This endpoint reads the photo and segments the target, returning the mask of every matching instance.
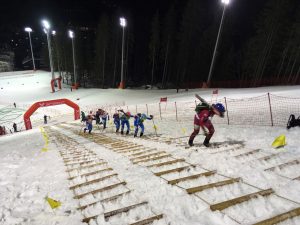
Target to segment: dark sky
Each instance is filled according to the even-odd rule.
[[[51,22],[53,29],[60,24],[71,26],[83,26],[96,27],[99,18],[102,13],[112,14],[116,16],[116,26],[119,22],[117,17],[129,15],[132,19],[132,23],[137,42],[148,38],[148,33],[151,20],[157,9],[163,16],[172,3],[176,2],[178,8],[184,8],[187,0],[96,0],[24,0],[20,1],[14,0],[7,0],[0,6],[0,46],[7,43],[13,46],[15,51],[20,48],[18,54],[25,49],[27,51],[28,44],[26,39],[28,35],[24,31],[24,26],[29,26],[33,28],[36,38],[34,45],[38,45],[45,36],[42,32],[41,21],[45,17]],[[258,0],[232,0],[229,10],[237,24],[239,32],[245,35],[245,31],[249,32],[253,22],[255,14],[264,1]],[[198,0],[201,1],[207,1],[212,4],[219,5],[221,0]],[[17,47],[16,42],[20,42]],[[25,48],[21,49],[22,44]],[[21,53],[21,58],[24,56]],[[145,49],[147,46],[143,46]]]

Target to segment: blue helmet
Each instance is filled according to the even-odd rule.
[[[213,107],[217,110],[218,110],[219,113],[220,111],[220,116],[223,117],[224,115],[225,110],[226,112],[224,105],[220,103],[216,103],[218,104],[213,104]]]

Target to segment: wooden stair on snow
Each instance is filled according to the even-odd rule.
[[[129,159],[132,161],[134,161],[147,158],[154,156],[158,156],[164,154],[162,153],[167,153],[164,151],[160,151],[158,152],[152,153],[145,155],[134,157]]]
[[[235,183],[240,181],[242,179],[238,178],[232,178],[234,179],[230,179],[218,182],[212,183],[211,183],[204,185],[199,186],[186,189],[186,191],[190,194],[197,193],[195,192],[200,192],[204,190],[212,188],[217,187],[223,186]]]
[[[298,160],[293,160],[291,161],[277,165],[269,168],[265,169],[265,171],[274,170],[277,168],[281,169],[287,166],[294,165],[296,165],[300,163],[300,161]]]
[[[261,151],[260,149],[257,149],[243,153],[242,153],[238,155],[233,156],[237,158],[247,156],[257,153]]]
[[[173,160],[164,162],[148,165],[147,166],[148,168],[153,167],[160,167],[162,166],[174,164],[180,162],[185,162],[185,159],[175,159]]]
[[[101,162],[93,164],[85,166],[84,166],[73,168],[66,170],[66,172],[70,172],[76,170],[80,170],[90,168],[97,166],[108,164],[107,162]]]
[[[253,224],[254,225],[273,225],[284,221],[288,219],[290,219],[294,217],[300,216],[300,207],[294,209],[281,214],[277,215],[273,217],[257,223]]]
[[[146,162],[157,160],[169,157],[173,156],[171,154],[167,154],[165,155],[159,156],[151,158],[141,160],[133,162],[133,164],[136,164]]]
[[[159,220],[163,218],[163,214],[158,214],[160,215],[153,216],[149,218],[138,221],[136,222],[128,224],[130,225],[146,225],[152,223],[156,220]]]
[[[234,205],[242,203],[251,199],[255,198],[259,196],[266,196],[274,193],[275,192],[271,189],[266,189],[268,190],[264,190],[249,194],[239,197],[229,200],[215,204],[211,205],[210,208],[213,211],[219,210],[220,211],[230,207]]]
[[[110,171],[114,169],[110,168],[106,168],[104,169],[98,170],[82,174],[68,178],[68,180],[70,180],[74,179],[78,177],[87,176],[85,177],[90,176],[95,175],[95,174],[107,171]]]
[[[160,176],[171,173],[176,172],[180,172],[190,167],[191,166],[182,166],[184,167],[180,167],[168,170],[158,172],[154,172],[154,175],[159,176]]]
[[[115,184],[114,184],[100,188],[100,189],[95,190],[81,194],[77,195],[74,196],[74,199],[79,199],[84,197],[90,194],[94,194],[106,191],[114,188],[118,186],[125,185],[126,185],[126,182],[120,182]]]
[[[216,174],[216,171],[210,171],[206,172],[198,174],[188,176],[180,178],[179,178],[172,180],[168,181],[168,184],[172,184],[173,185],[183,181],[189,180],[196,179],[202,176],[210,176]]]

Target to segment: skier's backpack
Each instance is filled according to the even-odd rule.
[[[290,129],[291,127],[300,126],[300,115],[297,120],[295,117],[295,115],[291,114],[288,121],[287,125],[287,129]]]
[[[207,103],[203,102],[201,103],[200,103],[196,106],[195,110],[197,114],[201,112],[203,110],[209,110],[211,106]]]

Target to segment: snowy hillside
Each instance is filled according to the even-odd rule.
[[[212,146],[208,148],[201,146],[204,136],[200,134],[195,139],[196,146],[187,148],[188,137],[193,130],[194,94],[197,93],[210,101],[212,89],[187,91],[180,90],[180,94],[173,90],[148,90],[80,89],[72,92],[68,86],[55,93],[51,93],[49,73],[40,71],[35,73],[26,72],[0,73],[0,107],[3,113],[16,115],[16,119],[22,127],[22,113],[32,104],[37,101],[65,98],[75,101],[85,112],[103,105],[113,113],[114,108],[129,108],[132,113],[137,109],[146,112],[145,104],[149,105],[149,112],[154,111],[154,120],[145,122],[145,137],[133,138],[133,126],[129,135],[116,135],[113,123],[109,120],[107,130],[95,125],[91,135],[82,132],[84,125],[78,121],[73,121],[72,110],[65,106],[57,106],[41,108],[32,116],[33,130],[0,136],[0,224],[7,225],[23,224],[30,225],[104,224],[117,225],[129,224],[180,225],[208,225],[269,224],[300,225],[300,127],[287,130],[282,126],[256,126],[255,120],[265,120],[261,113],[247,115],[246,125],[227,125],[227,121],[213,120],[216,132],[211,140]],[[244,89],[220,89],[218,98],[242,99],[264,95],[268,92],[275,95],[295,98],[295,103],[300,95],[299,86],[287,87],[288,86]],[[287,145],[283,148],[275,149],[270,146],[275,138],[282,134],[286,136]],[[168,97],[168,105],[161,104],[163,115],[161,120],[159,113],[153,109],[161,97]],[[45,200],[46,196],[61,202],[61,206],[52,209]],[[175,119],[175,111],[168,108],[175,100],[183,110],[178,112],[179,119]],[[49,125],[43,127],[42,120],[44,114],[50,115]],[[237,107],[236,114],[243,116],[243,111]],[[286,117],[286,112],[280,112],[282,117]],[[12,106],[15,101],[17,107]]]

